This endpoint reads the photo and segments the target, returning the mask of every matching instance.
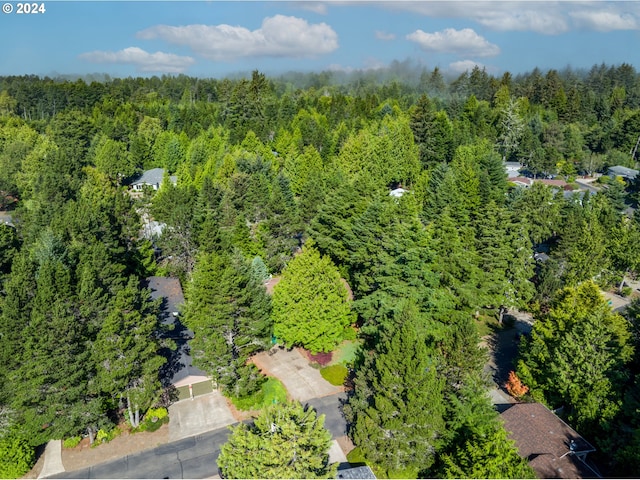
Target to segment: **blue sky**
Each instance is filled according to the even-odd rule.
[[[17,2],[10,1],[14,12],[0,14],[0,75],[34,74],[41,75],[106,73],[112,76],[142,76],[183,73],[194,76],[215,77],[257,69],[271,75],[288,71],[361,70],[381,68],[393,61],[410,60],[429,69],[437,66],[444,71],[459,73],[478,64],[494,74],[526,72],[534,68],[588,68],[596,63],[619,64],[626,61],[640,70],[640,2],[566,1],[559,2],[457,1],[444,2],[284,1],[279,2],[211,1],[117,1],[103,2],[81,1],[46,1],[46,13],[17,15]]]

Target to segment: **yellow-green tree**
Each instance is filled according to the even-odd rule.
[[[356,320],[349,303],[347,289],[341,280],[339,272],[328,257],[324,257],[312,246],[306,246],[301,254],[292,259],[283,272],[282,279],[274,289],[273,300],[274,334],[287,345],[299,345],[314,352],[331,351],[344,339],[350,326]]]
[[[227,443],[223,445],[217,462],[225,478],[334,478],[337,466],[329,463],[328,453],[332,439],[330,432],[324,426],[324,415],[318,416],[315,411],[309,408],[305,409],[297,402],[271,405],[262,411],[251,426],[241,423],[232,429],[232,433]]]

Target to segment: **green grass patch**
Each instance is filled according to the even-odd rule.
[[[341,343],[338,347],[333,353],[333,358],[331,364],[332,365],[336,364],[351,365],[354,363],[359,349],[362,343],[362,340],[348,340]]]
[[[331,365],[320,369],[320,372],[323,378],[333,385],[338,386],[343,385],[348,373],[348,369],[343,365]]]
[[[349,452],[346,456],[348,462],[352,464],[366,463],[366,460],[364,456],[360,447],[355,447],[354,449]]]
[[[407,469],[395,470],[387,470],[387,478],[392,479],[418,479],[418,470],[414,468],[405,468]]]
[[[64,448],[70,449],[74,448],[81,442],[82,438],[81,436],[73,436],[75,437],[71,437],[64,440],[63,445]]]
[[[259,390],[251,395],[240,398],[236,398],[232,397],[231,400],[235,407],[244,411],[260,409],[274,403],[284,403],[287,399],[287,394],[286,389],[284,386],[278,379],[270,377],[263,384]]]
[[[478,333],[480,337],[490,335],[496,331],[500,327],[497,321],[494,317],[486,315],[480,315],[478,319],[474,321],[478,329]]]

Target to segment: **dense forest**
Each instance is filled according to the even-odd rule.
[[[634,301],[623,317],[613,313],[598,289],[624,289],[624,280],[640,273],[639,177],[629,183],[619,178],[603,181],[599,193],[569,195],[538,182],[525,189],[508,182],[504,161],[519,161],[531,177],[557,176],[571,183],[580,175],[604,174],[609,166],[637,167],[640,151],[640,76],[630,64],[495,76],[477,68],[452,79],[426,69],[411,82],[400,77],[380,81],[365,73],[341,79],[329,72],[270,78],[256,71],[246,78],[216,80],[183,76],[72,81],[28,76],[0,77],[0,210],[9,210],[14,225],[0,225],[0,452],[30,458],[30,451],[49,440],[106,431],[125,418],[135,428],[149,408],[171,402],[159,374],[169,342],[161,340],[157,309],[142,281],[148,275],[178,276],[185,289],[184,322],[195,334],[192,349],[195,362],[215,380],[226,396],[244,397],[259,388],[264,378],[246,359],[269,346],[273,335],[286,346],[302,346],[315,353],[329,351],[344,339],[358,337],[364,344],[351,375],[352,390],[344,410],[353,440],[369,463],[388,475],[452,478],[524,478],[534,475],[508,438],[487,394],[486,352],[479,347],[478,318],[499,318],[510,308],[534,313],[533,333],[522,339],[516,374],[530,389],[527,397],[562,410],[564,419],[597,446],[596,463],[606,475],[633,476],[640,472],[640,302]],[[140,172],[158,167],[166,170],[161,189],[131,196],[128,185]],[[161,235],[150,240],[140,232],[149,218],[166,225]],[[271,297],[266,294],[263,283],[271,275],[283,278]],[[533,252],[547,252],[548,261],[536,264]],[[351,302],[341,279],[347,282],[354,296]]]

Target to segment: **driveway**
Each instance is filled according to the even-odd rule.
[[[171,442],[221,428],[234,423],[237,421],[233,416],[228,406],[225,398],[217,391],[196,397],[192,400],[186,399],[175,403],[169,407],[170,422],[169,423],[169,441]]]
[[[297,349],[289,351],[285,349],[275,349],[271,355],[267,352],[262,352],[251,359],[255,365],[265,374],[276,377],[284,384],[291,398],[303,402],[316,398],[337,394],[343,391],[342,387],[333,386],[323,378],[318,370],[313,368]]]

